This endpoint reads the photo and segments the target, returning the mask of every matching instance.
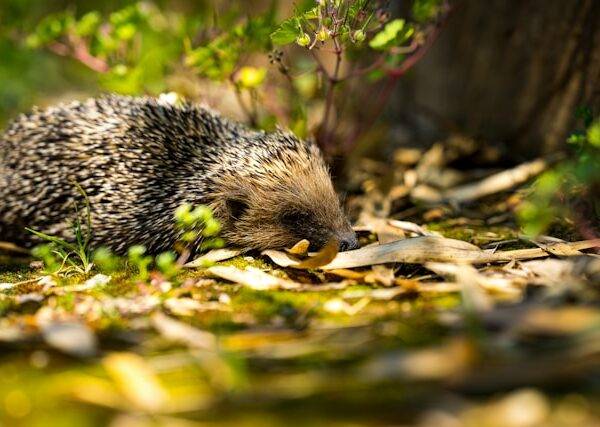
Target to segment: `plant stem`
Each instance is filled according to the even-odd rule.
[[[329,126],[330,118],[335,102],[335,93],[336,85],[340,82],[339,78],[339,74],[341,66],[343,52],[340,44],[337,35],[333,35],[333,40],[336,58],[334,72],[330,75],[326,75],[328,83],[325,108],[323,119],[321,125],[321,146],[329,150],[333,147],[329,147],[331,134],[335,131],[335,124],[331,127]]]

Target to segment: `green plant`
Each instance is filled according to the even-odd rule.
[[[171,82],[180,81],[182,72],[188,78],[192,73],[198,84],[207,81],[230,85],[241,109],[251,125],[271,130],[277,123],[287,126],[301,137],[314,136],[327,155],[347,154],[365,136],[384,108],[393,86],[427,51],[437,36],[450,7],[446,0],[412,0],[409,17],[393,17],[387,0],[304,0],[296,4],[291,15],[277,24],[278,1],[260,12],[251,14],[243,11],[250,8],[244,2],[228,0],[220,7],[215,4],[188,14],[163,10],[150,2],[137,3],[104,15],[95,9],[78,17],[71,9],[44,18],[25,41],[32,49],[47,49],[57,54],[73,58],[98,74],[103,87],[113,91],[134,94],[147,92],[182,91],[182,86]],[[271,67],[266,67],[263,60],[268,56]]]
[[[26,229],[47,243],[37,247],[32,252],[33,255],[41,259],[44,263],[47,271],[52,274],[69,274],[73,273],[86,274],[90,272],[93,266],[90,245],[92,235],[91,218],[91,212],[89,200],[85,192],[78,183],[74,183],[79,192],[82,196],[84,201],[84,213],[81,214],[76,203],[74,207],[76,215],[72,227],[75,241],[72,243],[60,238],[43,233],[30,228]]]
[[[582,108],[576,113],[583,123],[583,128],[572,133],[567,140],[570,147],[570,157],[539,177],[534,184],[530,195],[519,208],[518,213],[524,232],[529,235],[537,235],[546,231],[557,218],[568,217],[580,225],[580,231],[589,237],[595,237],[592,230],[594,218],[597,220],[600,216],[600,117],[595,118],[590,108]]]
[[[129,263],[137,269],[137,274],[136,279],[140,281],[146,281],[149,277],[149,268],[153,261],[153,257],[146,255],[146,250],[145,246],[141,245],[136,245],[129,248],[128,253],[128,259]]]

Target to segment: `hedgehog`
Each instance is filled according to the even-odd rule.
[[[39,243],[38,237],[25,230],[29,228],[70,241],[74,240],[73,224],[78,214],[74,207],[81,204],[83,196],[88,198],[92,231],[90,244],[94,247],[107,247],[118,253],[125,253],[130,246],[143,244],[151,254],[172,249],[180,237],[181,231],[176,225],[173,212],[183,204],[210,206],[222,227],[221,236],[232,246],[244,249],[276,249],[290,247],[303,238],[309,240],[312,248],[317,249],[333,239],[338,240],[340,251],[357,248],[357,240],[334,189],[329,171],[315,142],[302,140],[282,129],[272,132],[258,131],[226,118],[206,107],[190,103],[174,104],[148,97],[107,96],[63,104],[43,110],[36,108],[14,120],[0,137],[0,239],[28,247]]]

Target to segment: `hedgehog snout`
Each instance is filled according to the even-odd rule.
[[[339,245],[339,250],[340,252],[357,249],[360,247],[359,244],[358,239],[354,230],[349,232],[343,233],[338,237]]]

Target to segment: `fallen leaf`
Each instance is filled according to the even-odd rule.
[[[337,239],[333,238],[319,251],[313,256],[302,261],[291,267],[302,269],[312,269],[317,268],[329,263],[335,258],[338,253],[339,247],[339,243]]]
[[[310,243],[308,240],[304,239],[298,242],[291,248],[285,251],[292,255],[303,256],[307,255],[309,249]]]
[[[202,302],[189,298],[169,298],[164,302],[164,306],[173,314],[181,316],[191,316],[203,311],[214,310],[229,310],[218,302]]]
[[[597,330],[600,326],[600,312],[597,308],[572,306],[573,307],[549,308],[540,308],[527,312],[522,318],[516,328],[522,333],[532,334],[553,335],[557,336],[574,334],[588,331]]]
[[[333,314],[345,314],[349,316],[353,316],[360,312],[363,308],[367,306],[371,299],[364,297],[354,304],[350,304],[340,298],[334,298],[329,300],[324,303],[323,308],[326,311]]]
[[[50,322],[42,327],[42,335],[47,344],[56,349],[71,356],[82,357],[88,357],[96,355],[98,343],[95,335],[85,324],[74,322]]]
[[[214,351],[217,346],[217,339],[215,335],[211,333],[194,327],[170,317],[160,312],[156,312],[151,318],[152,324],[162,336],[169,340],[185,344],[189,347],[199,349]]]
[[[184,265],[184,267],[188,268],[192,268],[205,267],[212,265],[213,263],[223,261],[240,255],[243,252],[239,249],[221,248],[211,250],[205,254]]]
[[[273,276],[255,267],[249,267],[244,270],[231,266],[213,266],[207,270],[209,273],[227,280],[244,285],[255,290],[293,289],[299,288],[300,284]]]
[[[110,282],[111,277],[103,274],[97,274],[91,278],[87,280],[82,284],[73,285],[60,287],[60,292],[78,292],[90,290],[102,286],[104,286]]]
[[[432,261],[469,262],[477,259],[481,251],[478,247],[466,242],[457,240],[431,236],[411,238],[377,246],[362,248],[357,250],[339,253],[333,261],[319,268],[326,270],[333,269],[358,267],[379,264],[400,262],[409,263],[421,263]]]
[[[124,352],[110,354],[103,359],[103,365],[108,374],[115,382],[125,397],[138,409],[147,412],[154,413],[159,412],[167,406],[168,398],[168,394],[160,382],[155,373],[142,357],[133,353]]]
[[[381,265],[375,265],[369,273],[367,273],[363,280],[367,283],[381,284],[388,287],[393,285],[395,279],[394,270],[385,266]]]

